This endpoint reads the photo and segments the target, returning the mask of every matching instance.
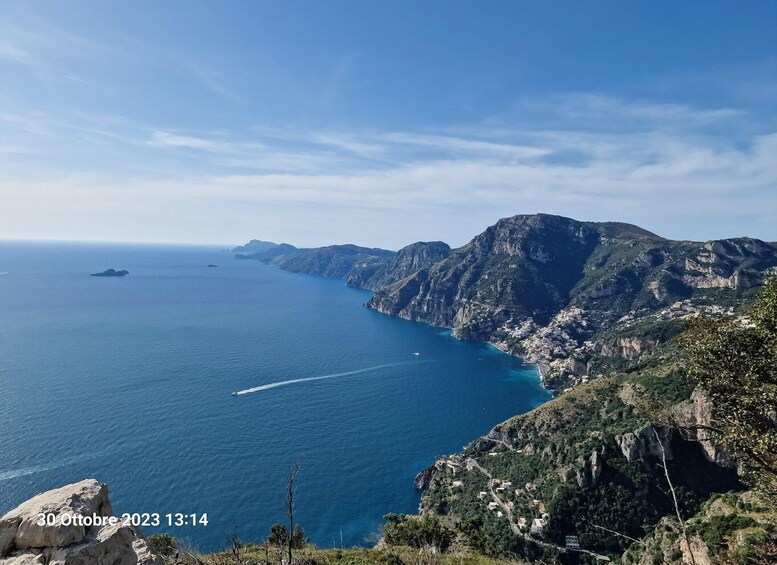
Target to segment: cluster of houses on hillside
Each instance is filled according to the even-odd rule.
[[[533,482],[528,482],[522,487],[516,489],[511,481],[497,478],[491,480],[490,486],[496,499],[492,498],[487,490],[480,491],[477,495],[478,500],[487,501],[488,510],[495,512],[497,518],[504,518],[506,512],[513,512],[516,503],[507,497],[513,497],[519,500],[525,500],[538,488]],[[522,530],[529,530],[531,534],[539,536],[543,534],[549,516],[544,502],[535,498],[527,501],[527,505],[533,517],[520,516],[516,518],[516,525]],[[450,490],[462,490],[464,486],[464,475],[458,475],[468,469],[467,461],[458,455],[441,456],[436,461],[434,466],[437,470],[451,473],[454,477],[462,476],[451,481]]]
[[[683,319],[683,318],[699,316],[710,318],[716,318],[733,315],[735,310],[733,306],[726,307],[712,304],[710,305],[694,303],[692,299],[683,299],[685,300],[677,301],[665,308],[653,314],[654,318],[660,320]],[[631,311],[619,319],[617,323],[629,325],[632,322],[644,319],[646,314],[649,314],[650,309],[643,309],[635,311]]]
[[[463,464],[461,456],[455,454],[448,456],[440,456],[435,462],[434,466],[439,471],[448,471],[456,475],[458,471],[463,470]]]
[[[677,301],[670,306],[658,312],[657,317],[664,320],[669,319],[680,319],[693,316],[700,316],[713,318],[717,318],[726,315],[734,315],[734,306],[726,308],[718,305],[711,305],[693,304],[691,300],[687,299],[681,301]]]
[[[499,495],[505,495],[514,494],[514,496],[520,498],[525,497],[528,491],[535,490],[536,486],[532,483],[527,483],[524,488],[513,489],[513,485],[511,481],[499,479],[494,479],[491,484],[495,486],[494,493],[500,501],[492,500],[488,502],[488,509],[496,512],[496,516],[501,519],[504,515],[503,510],[508,510],[512,512],[515,507],[514,502],[502,499]],[[542,535],[549,517],[544,502],[538,499],[533,499],[528,504],[529,509],[534,510],[541,516],[532,518],[530,525],[525,516],[518,516],[515,523],[522,531],[528,528],[533,535]],[[481,490],[478,494],[478,500],[485,500],[489,498],[489,493]]]

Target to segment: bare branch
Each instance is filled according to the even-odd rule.
[[[677,517],[682,534],[688,548],[688,552],[691,559],[692,565],[696,565],[695,559],[691,547],[690,541],[688,537],[686,526],[681,514],[675,489],[671,480],[667,465],[666,454],[663,444],[656,428],[654,426],[653,430],[661,452],[663,470],[671,493],[674,506]]]
[[[601,529],[613,534],[624,538],[629,540],[640,544],[644,546],[645,542],[639,539],[631,537],[627,535],[605,527],[592,522],[588,521],[593,527]]]
[[[288,475],[285,492],[283,497],[283,501],[289,525],[289,530],[288,534],[287,547],[288,565],[293,565],[294,526],[295,506],[295,501],[298,488],[296,483],[298,474],[301,467],[301,460],[297,460],[291,467]]]

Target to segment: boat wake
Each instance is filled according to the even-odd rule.
[[[240,396],[298,383],[337,378],[342,377],[366,373],[379,370],[385,368],[424,363],[428,363],[432,360],[426,360],[422,361],[414,361],[402,362],[378,365],[361,369],[350,371],[319,376],[294,379],[267,384],[235,392],[232,393],[233,396]]]
[[[108,453],[108,450],[98,452],[86,453],[69,457],[58,458],[55,462],[44,463],[23,468],[0,471],[0,481],[4,481],[61,468],[73,464],[93,459]]]

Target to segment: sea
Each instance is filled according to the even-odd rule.
[[[536,368],[489,345],[455,340],[449,330],[386,316],[364,307],[372,293],[346,287],[342,280],[290,273],[252,260],[235,260],[231,251],[217,247],[1,241],[0,246],[0,515],[39,492],[92,477],[108,484],[115,513],[160,515],[160,526],[143,528],[144,534],[166,532],[205,552],[225,547],[225,536],[235,534],[248,543],[261,541],[284,516],[282,495],[291,466],[299,462],[296,520],[318,547],[369,546],[378,538],[384,513],[416,513],[421,497],[413,477],[443,454],[453,454],[506,418],[531,410],[551,398],[541,386]],[[196,514],[198,524],[167,525],[166,514]],[[129,270],[123,278],[89,276],[109,268]]]

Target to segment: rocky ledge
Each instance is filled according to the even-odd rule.
[[[162,565],[162,559],[151,553],[138,528],[126,525],[118,518],[114,517],[107,486],[93,479],[83,481],[45,492],[30,499],[0,518],[0,565],[84,565],[98,563],[104,565]],[[50,517],[43,526],[39,522],[41,514]]]

